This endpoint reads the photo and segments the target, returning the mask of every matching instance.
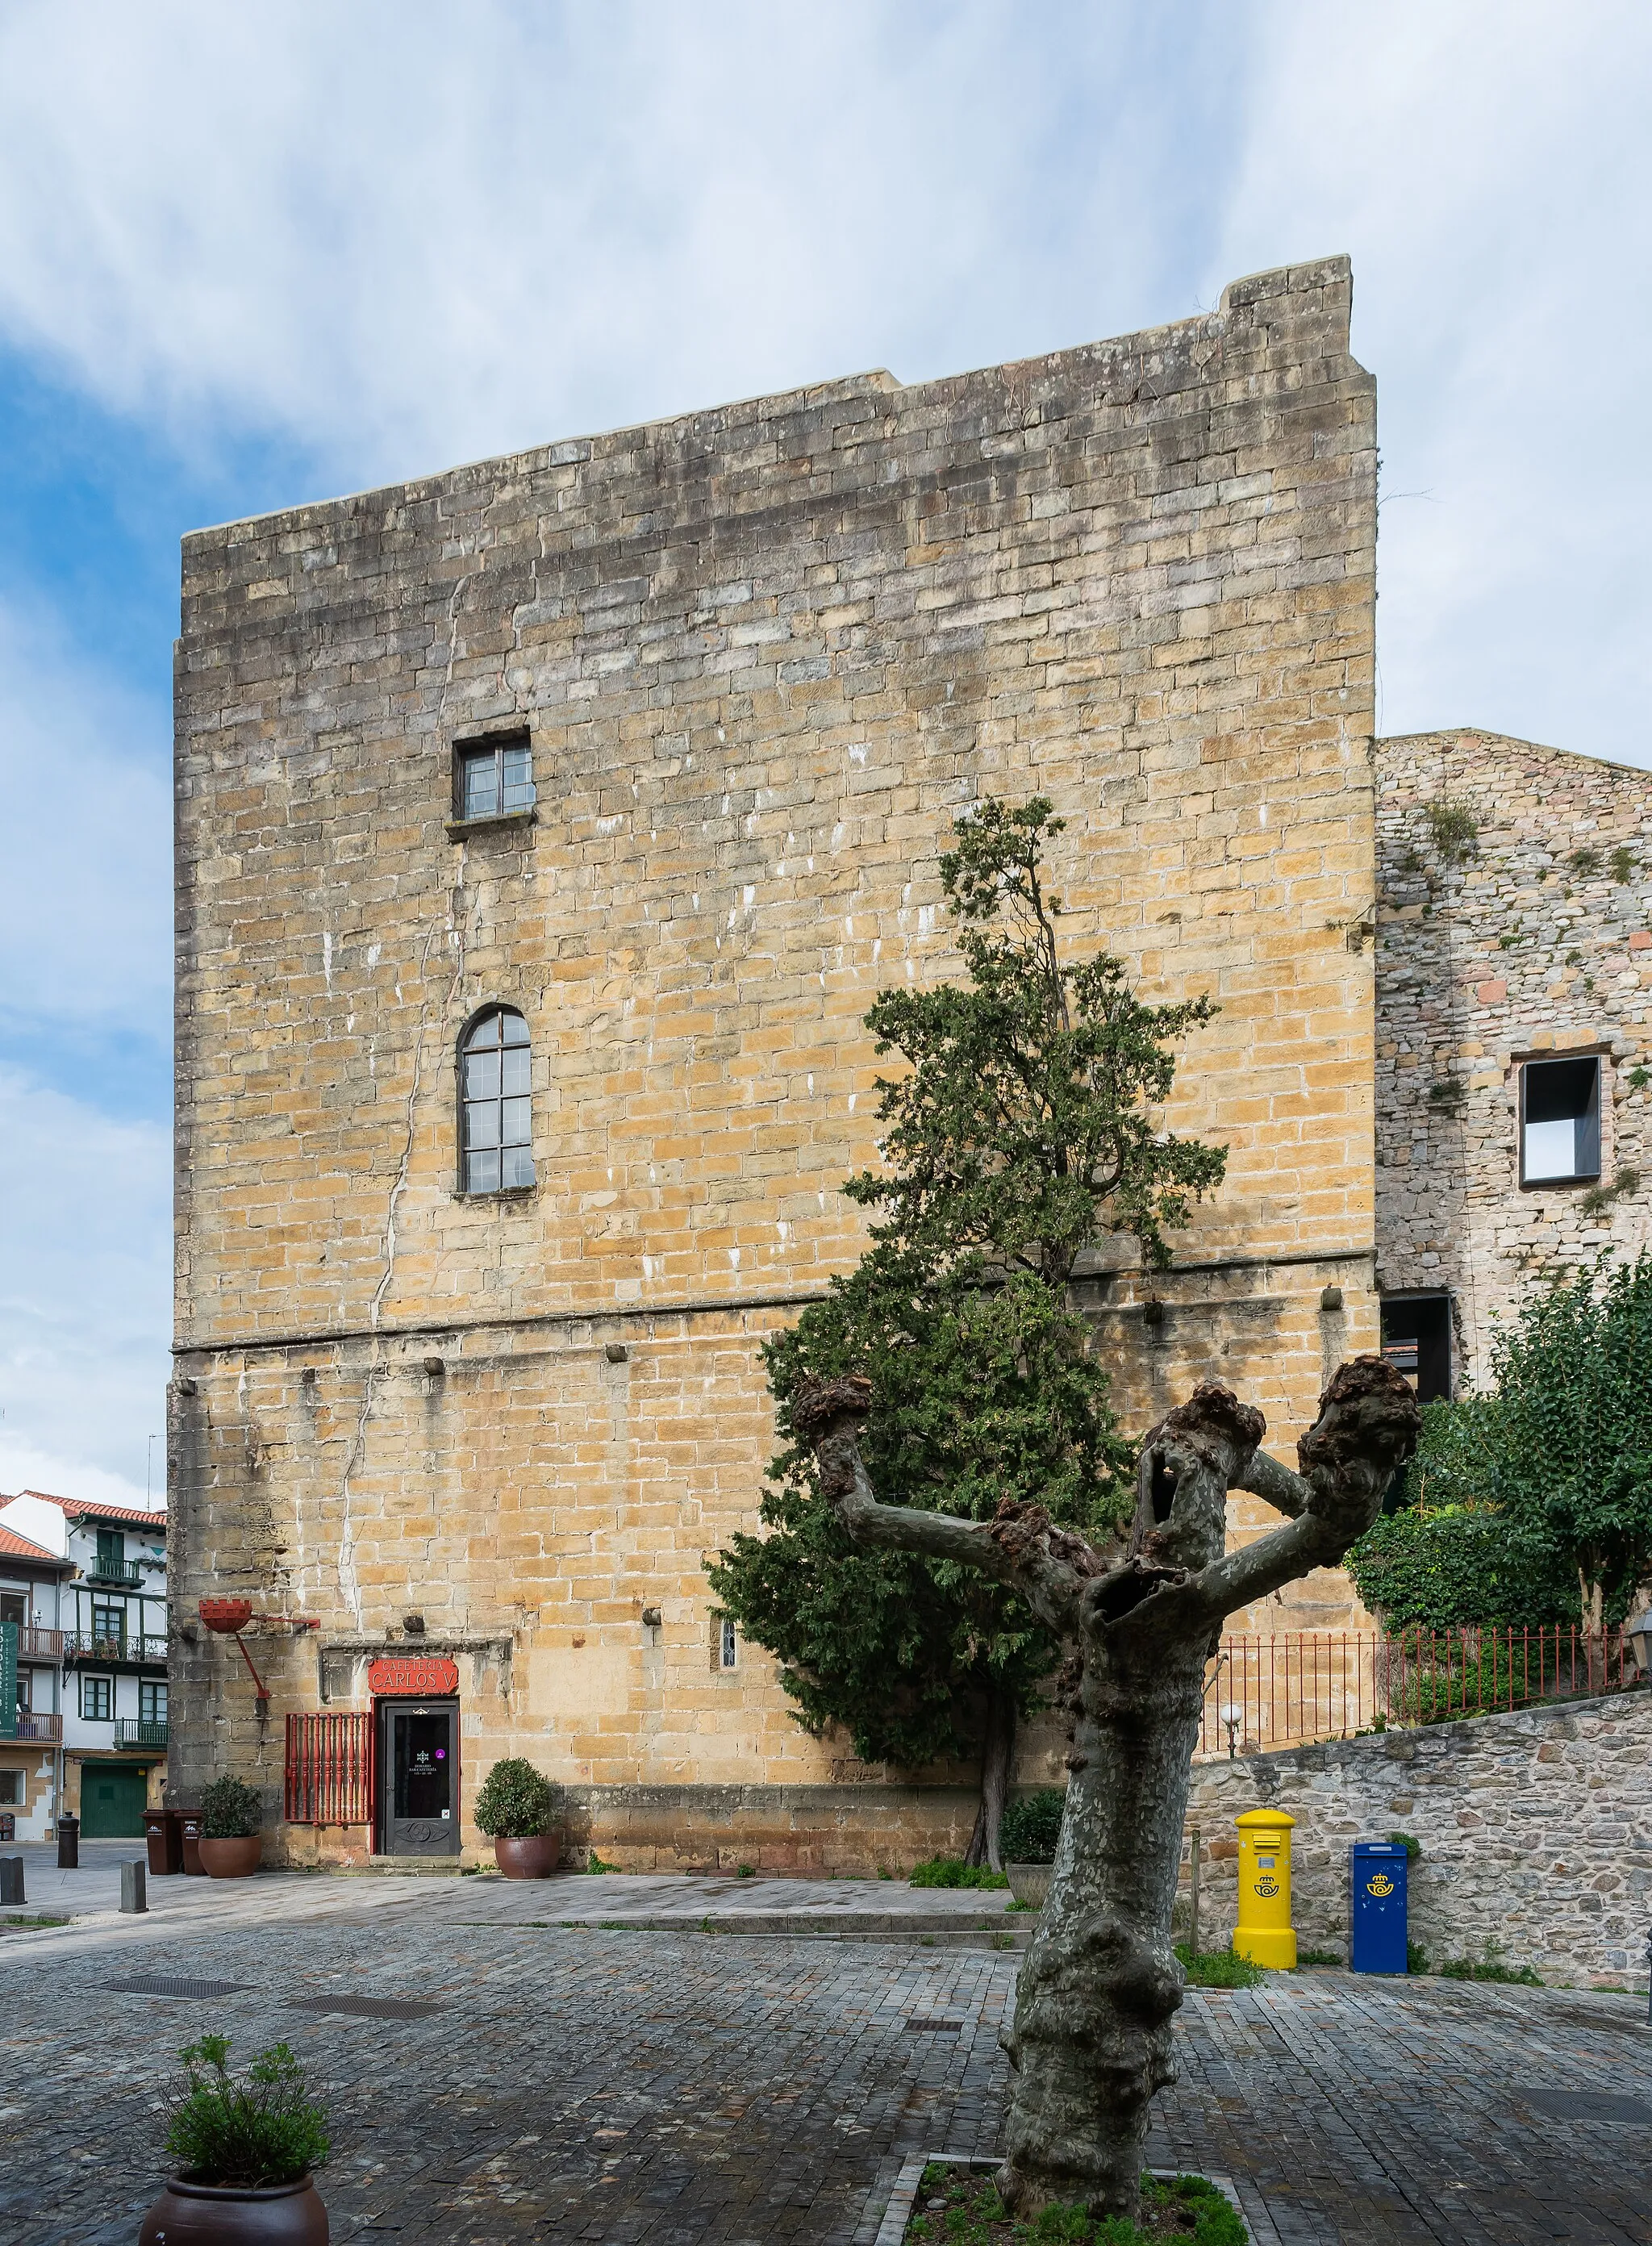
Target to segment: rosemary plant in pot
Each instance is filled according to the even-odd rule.
[[[322,2109],[309,2098],[299,2063],[289,2046],[281,2042],[257,2056],[243,2078],[232,2077],[228,2067],[229,2038],[209,2033],[181,2052],[186,2074],[170,2105],[165,2148],[180,2167],[145,2219],[139,2246],[329,2246],[330,2222],[310,2173],[324,2162],[330,2149]]]
[[[552,1783],[522,1758],[510,1758],[493,1764],[478,1795],[474,1813],[479,1829],[493,1839],[496,1862],[506,1877],[523,1878],[542,1877],[558,1868],[561,1833],[551,1827],[558,1795]]]
[[[204,1870],[214,1877],[248,1876],[257,1872],[261,1861],[262,1805],[257,1788],[227,1774],[206,1787],[201,1797],[201,1861]]]

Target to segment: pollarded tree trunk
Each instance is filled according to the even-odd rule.
[[[792,1424],[819,1451],[821,1487],[856,1539],[960,1561],[1010,1584],[1068,1648],[1062,1683],[1074,1721],[1069,1800],[1049,1898],[1022,1973],[1013,2028],[1003,2038],[1016,2072],[1000,2192],[1023,2215],[1052,2201],[1082,2201],[1093,2214],[1136,2214],[1149,2101],[1174,2075],[1171,2023],[1182,1993],[1169,1930],[1206,1668],[1227,1615],[1316,1567],[1334,1563],[1376,1516],[1392,1472],[1414,1448],[1419,1419],[1412,1391],[1382,1358],[1363,1358],[1340,1367],[1322,1399],[1318,1419],[1299,1444],[1300,1474],[1261,1453],[1262,1417],[1218,1385],[1206,1385],[1148,1435],[1139,1460],[1138,1511],[1127,1542],[1103,1551],[1052,1524],[1042,1507],[1006,1502],[988,1525],[879,1503],[860,1460],[855,1434],[871,1400],[868,1383],[854,1378],[809,1384],[792,1401]],[[1291,1518],[1233,1555],[1224,1554],[1227,1494],[1235,1486],[1253,1490]]]

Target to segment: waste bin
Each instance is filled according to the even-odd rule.
[[[200,1855],[200,1845],[202,1826],[201,1814],[198,1812],[183,1811],[179,1814],[181,1844],[182,1870],[187,1875],[205,1875]]]
[[[0,1813],[0,1841],[10,1841],[15,1840],[15,1813]]]
[[[78,1848],[79,1830],[79,1820],[75,1814],[67,1813],[60,1815],[58,1821],[58,1868],[78,1868]]]
[[[1402,1975],[1407,1971],[1408,1900],[1408,1853],[1404,1844],[1392,1842],[1356,1842],[1351,1850],[1350,1909],[1350,1964],[1354,1971]]]
[[[182,1873],[183,1866],[180,1822],[177,1813],[162,1809],[144,1811],[144,1821],[148,1873],[157,1876]]]

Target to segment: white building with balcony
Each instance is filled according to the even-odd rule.
[[[46,1748],[51,1769],[44,1802],[38,1769],[13,1787],[24,1796],[14,1815],[16,1838],[50,1838],[60,1809],[78,1814],[84,1837],[140,1838],[144,1808],[159,1804],[165,1781],[167,1730],[167,1513],[78,1501],[27,1490],[0,1504],[0,1594],[10,1568],[31,1569],[29,1632],[19,1650],[17,1735],[14,1742],[0,1732],[0,1766],[22,1766],[27,1747]],[[33,1562],[8,1549],[14,1542],[27,1543],[40,1557]]]

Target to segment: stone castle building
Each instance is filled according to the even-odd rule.
[[[1234,284],[1214,315],[1045,358],[912,387],[880,373],[534,452],[188,538],[178,679],[178,1354],[170,1428],[176,1612],[239,1595],[270,1705],[262,1712],[233,1649],[186,1619],[174,1644],[171,1773],[180,1800],[223,1767],[263,1784],[289,1858],[473,1848],[474,1786],[499,1755],[522,1753],[568,1788],[571,1827],[624,1862],[868,1864],[958,1844],[974,1815],[969,1773],[867,1772],[792,1722],[769,1658],[738,1642],[711,1606],[702,1560],[755,1517],[773,1433],[758,1346],[856,1256],[863,1234],[840,1181],[873,1160],[874,1057],[861,1018],[879,987],[955,974],[935,869],[953,819],[985,794],[1048,793],[1069,822],[1059,872],[1072,943],[1112,949],[1151,998],[1213,993],[1222,1011],[1189,1041],[1171,1121],[1229,1146],[1229,1173],[1152,1283],[1112,1257],[1085,1277],[1127,1424],[1142,1426],[1213,1371],[1261,1406],[1288,1447],[1340,1358],[1379,1344],[1378,1248],[1401,1350],[1443,1296],[1462,1303],[1480,1226],[1519,1234],[1491,1185],[1497,1104],[1541,1040],[1542,977],[1493,1021],[1424,985],[1474,954],[1504,888],[1542,895],[1513,791],[1447,867],[1408,838],[1442,787],[1472,794],[1475,751],[1434,740],[1374,749],[1375,385],[1349,355],[1349,268],[1335,259]],[[1340,1573],[1309,1579],[1252,1628],[1343,1623],[1351,1597]],[[1404,1025],[1379,1032],[1378,956],[1409,993]],[[1237,1536],[1269,1517],[1237,1501]]]

